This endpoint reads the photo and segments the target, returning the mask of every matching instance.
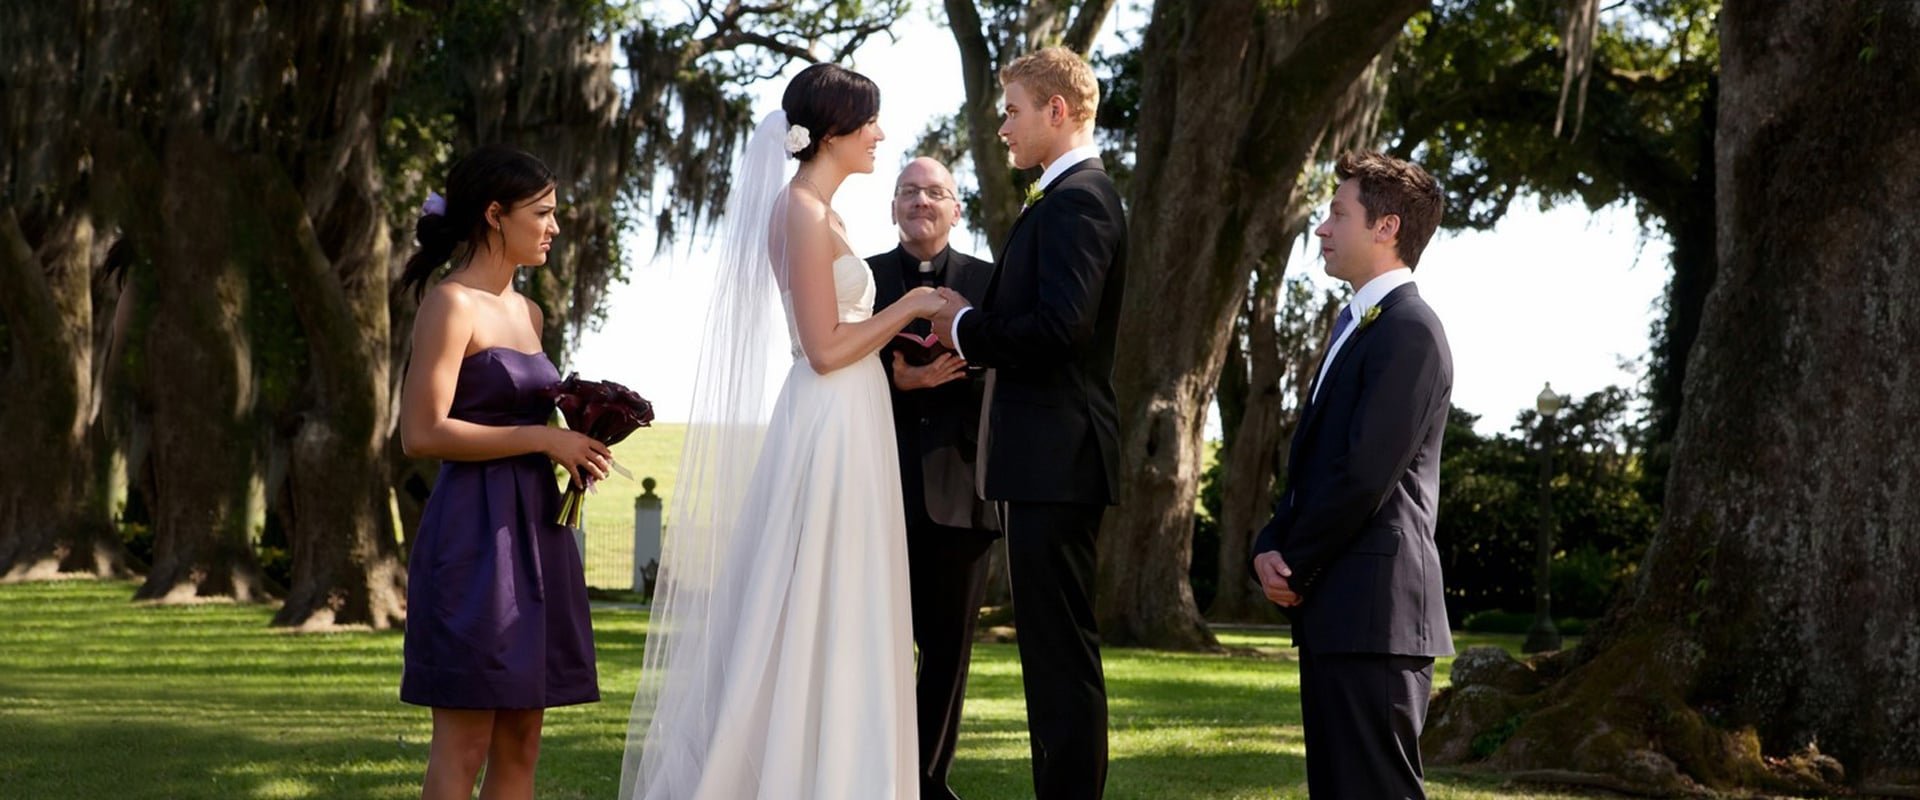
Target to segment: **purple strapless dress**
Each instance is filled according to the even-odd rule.
[[[431,707],[475,709],[534,709],[598,701],[594,648],[582,564],[570,531],[555,523],[561,505],[554,466],[542,453],[486,461],[442,463],[409,558],[408,613],[400,694],[404,702]],[[542,391],[560,379],[546,355],[496,347],[474,353],[461,362],[450,417],[483,425],[544,425],[554,409]]]

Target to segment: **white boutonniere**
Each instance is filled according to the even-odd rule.
[[[1381,308],[1377,305],[1367,308],[1362,314],[1359,323],[1359,329],[1363,330],[1375,322],[1381,314]]]

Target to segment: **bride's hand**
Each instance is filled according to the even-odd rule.
[[[931,318],[945,307],[946,301],[936,290],[930,287],[915,287],[907,292],[902,301],[916,318]]]

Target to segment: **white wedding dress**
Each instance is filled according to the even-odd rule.
[[[681,663],[705,663],[698,676],[665,674],[659,705],[645,732],[646,765],[625,797],[640,800],[918,800],[917,745],[913,698],[914,675],[903,508],[888,386],[881,362],[872,355],[828,374],[817,374],[800,352],[790,292],[781,292],[794,359],[774,408],[725,556],[717,562],[703,632],[675,643],[705,651]],[[864,261],[844,254],[831,262],[840,321],[858,322],[871,317],[875,286]]]

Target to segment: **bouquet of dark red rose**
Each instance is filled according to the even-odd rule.
[[[621,384],[610,381],[580,380],[575,373],[570,373],[567,378],[548,388],[546,393],[560,411],[568,427],[610,447],[618,444],[640,427],[648,427],[654,419],[654,411],[650,402]],[[593,486],[590,478],[582,487],[570,479],[565,494],[558,524],[580,528],[585,494]],[[625,470],[615,465],[616,470],[625,475]]]

